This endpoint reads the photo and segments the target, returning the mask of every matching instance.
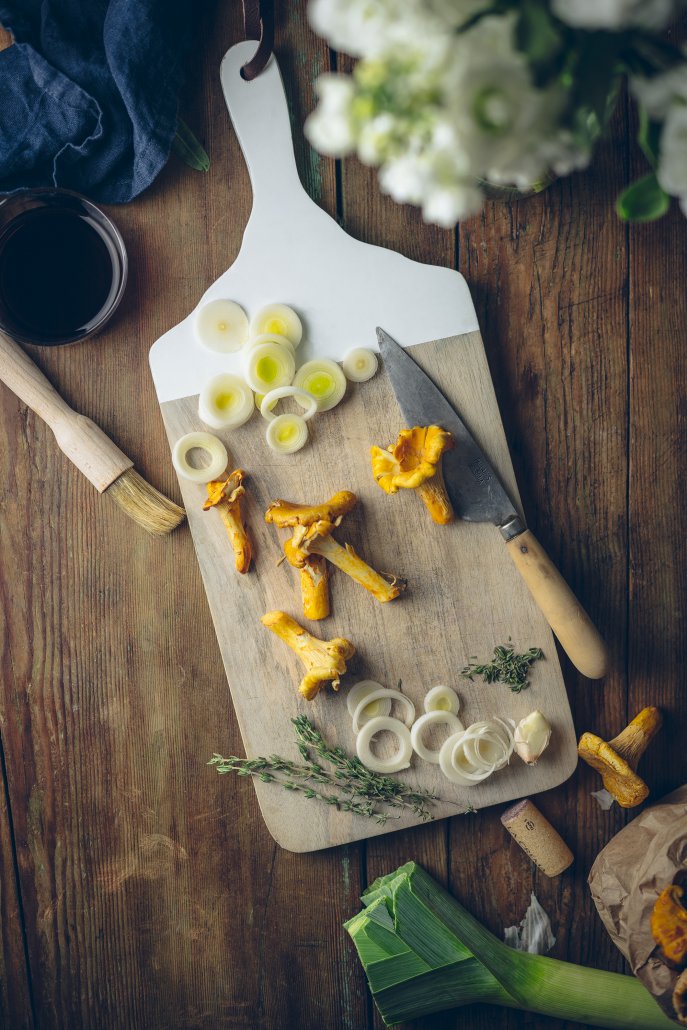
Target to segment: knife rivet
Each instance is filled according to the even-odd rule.
[[[528,548],[526,545],[522,545],[520,549],[521,551],[521,553],[526,554],[528,553]]]

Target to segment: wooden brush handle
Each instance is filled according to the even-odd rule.
[[[0,379],[12,392],[50,427],[60,448],[101,494],[125,471],[133,466],[132,462],[94,422],[74,411],[63,399],[31,359],[18,344],[0,332]]]
[[[568,656],[579,671],[590,679],[600,679],[607,671],[608,659],[606,645],[589,617],[565,581],[531,531],[527,530],[511,539],[507,544],[510,555],[538,605]]]

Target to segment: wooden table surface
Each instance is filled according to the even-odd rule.
[[[554,881],[541,876],[505,833],[494,809],[310,856],[281,852],[264,829],[250,782],[218,776],[204,765],[212,752],[241,753],[241,743],[187,527],[166,540],[149,539],[63,459],[45,426],[0,387],[0,704],[3,788],[0,792],[0,1026],[18,1028],[346,1028],[380,1027],[353,947],[341,927],[368,882],[411,858],[419,860],[495,933],[522,918],[533,889],[552,918],[556,957],[622,971],[623,963],[599,921],[585,882],[596,852],[632,817],[616,808],[604,813],[590,796],[599,779],[585,765],[563,786],[536,801],[576,852],[576,866]],[[612,736],[645,704],[659,704],[666,726],[642,767],[655,799],[686,780],[685,484],[687,223],[676,210],[655,225],[629,228],[615,219],[613,198],[642,162],[628,139],[630,114],[623,107],[589,171],[561,181],[539,197],[512,205],[492,204],[454,233],[424,225],[416,212],[380,196],[374,175],[351,158],[340,167],[315,155],[297,132],[298,163],[309,193],[355,237],[395,248],[411,258],[460,268],[474,297],[528,518],[610,643],[612,669],[603,683],[588,683],[563,664],[577,728]],[[132,259],[130,287],[114,325],[98,340],[34,356],[68,400],[107,429],[152,483],[179,498],[147,363],[151,342],[185,315],[237,253],[251,201],[247,174],[220,94],[219,58],[241,35],[238,5],[225,4],[203,16],[181,108],[212,156],[209,174],[195,173],[174,159],[142,198],[114,212]],[[303,0],[282,6],[276,44],[297,129],[313,105],[312,82],[335,58],[308,28]],[[422,1020],[415,1027],[478,1030],[565,1025],[528,1014],[473,1008]]]

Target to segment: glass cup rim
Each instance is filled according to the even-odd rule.
[[[113,270],[113,279],[118,274],[119,280],[116,291],[110,302],[102,311],[99,318],[87,330],[62,338],[46,340],[35,340],[11,327],[4,324],[0,313],[0,329],[19,343],[46,347],[61,346],[83,341],[99,333],[113,316],[123,297],[128,279],[128,255],[122,235],[114,222],[98,205],[79,192],[61,187],[46,186],[23,188],[0,197],[0,248],[5,227],[10,225],[15,217],[32,207],[31,201],[36,201],[36,207],[54,205],[41,203],[54,197],[57,202],[54,206],[59,206],[60,199],[73,202],[64,206],[68,208],[79,206],[95,219],[100,229],[105,232],[118,257],[118,270]],[[16,204],[20,209],[3,224],[3,215]]]

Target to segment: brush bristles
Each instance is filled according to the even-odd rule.
[[[107,488],[106,493],[137,523],[152,534],[161,536],[171,533],[185,518],[185,511],[152,486],[132,468],[129,468]]]

